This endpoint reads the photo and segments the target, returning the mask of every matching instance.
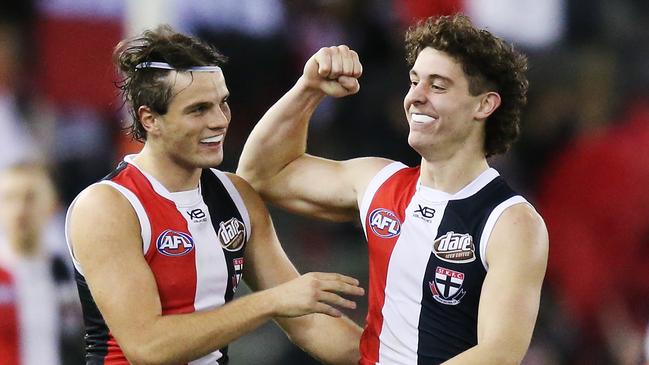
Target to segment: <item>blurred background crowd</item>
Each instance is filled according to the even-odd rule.
[[[409,82],[403,47],[403,30],[423,17],[463,11],[481,26],[515,44],[528,55],[530,87],[528,107],[523,118],[521,138],[509,153],[490,161],[544,216],[550,233],[550,256],[538,322],[525,364],[648,364],[649,284],[649,100],[649,1],[641,0],[195,0],[3,0],[0,11],[0,364],[81,364],[83,335],[80,311],[62,225],[67,207],[80,190],[107,174],[125,154],[137,152],[140,147],[120,131],[125,114],[113,83],[117,78],[111,63],[111,50],[120,39],[162,22],[211,42],[230,58],[225,70],[233,116],[225,146],[224,171],[234,171],[245,139],[257,120],[297,79],[307,58],[322,46],[346,44],[358,52],[364,67],[360,93],[343,100],[326,100],[316,112],[310,131],[310,153],[343,160],[366,155],[383,156],[416,166],[419,157],[407,144],[407,125],[401,104]],[[271,209],[281,241],[300,271],[336,271],[358,277],[367,288],[367,254],[360,224],[335,224],[312,221]],[[287,341],[275,324],[269,324],[231,345],[232,364],[309,364],[316,363]],[[357,310],[346,313],[363,325],[367,299],[361,299]]]

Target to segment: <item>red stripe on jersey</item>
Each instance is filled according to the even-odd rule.
[[[384,303],[387,272],[391,254],[400,235],[384,238],[376,234],[372,228],[372,212],[378,209],[385,208],[389,210],[395,209],[394,213],[402,225],[405,219],[405,210],[414,195],[419,175],[419,167],[401,169],[386,180],[375,193],[373,197],[365,219],[366,235],[368,241],[369,259],[369,276],[368,313],[366,319],[366,326],[361,338],[360,349],[362,355],[360,364],[364,365],[375,364],[379,359],[379,338],[383,321],[382,310]]]
[[[148,179],[136,168],[130,164],[111,180],[116,183],[125,187],[134,193],[138,198],[147,214],[151,227],[151,239],[148,250],[145,254],[145,258],[151,269],[155,278],[160,298],[163,315],[189,313],[194,312],[194,305],[196,290],[196,281],[195,248],[183,255],[177,256],[165,256],[158,251],[157,240],[164,232],[169,230],[181,233],[191,237],[187,223],[177,208],[174,202],[156,193]],[[112,357],[113,351],[117,351],[121,354],[119,347],[109,345],[109,352],[105,359],[118,359],[118,357]],[[109,344],[113,343],[114,339],[111,334]],[[106,361],[106,365],[114,363]]]
[[[0,362],[4,365],[20,365],[20,344],[16,303],[16,295],[14,282],[10,273],[0,267]]]

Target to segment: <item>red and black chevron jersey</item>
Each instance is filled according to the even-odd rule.
[[[382,169],[371,181],[361,202],[360,213],[368,243],[370,276],[367,323],[361,339],[361,364],[439,364],[477,344],[477,315],[481,289],[488,267],[485,256],[488,239],[498,218],[507,207],[527,201],[512,190],[493,168],[487,170],[456,194],[450,194],[420,185],[420,167],[410,168],[396,161]]]
[[[160,297],[163,314],[179,314],[212,309],[220,306],[232,299],[242,274],[244,262],[244,250],[251,231],[249,216],[243,201],[235,187],[225,174],[215,169],[203,169],[199,189],[171,193],[159,182],[136,166],[128,155],[118,168],[97,184],[111,185],[127,198],[137,214],[141,230],[144,256],[154,275]],[[79,293],[83,309],[86,332],[86,364],[129,364],[112,335],[94,301],[83,274],[83,269],[73,256]],[[227,347],[188,363],[192,365],[209,364],[228,364]]]

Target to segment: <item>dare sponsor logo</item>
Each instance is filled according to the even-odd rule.
[[[476,259],[475,250],[475,246],[471,235],[467,234],[461,234],[450,231],[435,240],[433,244],[433,251],[436,256],[443,261],[455,263],[468,263],[473,261]]]
[[[167,229],[158,236],[156,243],[158,252],[164,255],[173,257],[178,256],[182,256],[193,250],[194,244],[192,237],[186,233],[173,230]]]
[[[222,246],[225,250],[233,252],[241,249],[245,241],[245,225],[239,220],[233,217],[226,222],[219,222],[219,229],[217,235],[220,241]]]
[[[437,266],[435,273],[434,280],[428,283],[434,299],[440,303],[448,305],[458,305],[466,293],[466,292],[462,287],[465,277],[464,273]]]
[[[384,238],[389,238],[394,237],[400,234],[401,222],[394,212],[384,208],[377,208],[370,213],[369,220],[369,224],[373,233],[379,237]]]

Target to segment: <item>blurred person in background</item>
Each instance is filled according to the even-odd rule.
[[[0,362],[4,365],[61,364],[61,359],[78,362],[81,348],[80,341],[81,314],[70,269],[62,257],[50,251],[45,243],[46,227],[55,212],[57,201],[56,193],[49,174],[42,165],[25,163],[12,165],[0,170]],[[62,244],[65,237],[60,237]]]
[[[2,149],[0,156],[0,168],[6,167],[19,160],[35,158],[37,153],[34,140],[26,123],[21,105],[20,85],[22,81],[20,65],[24,61],[23,55],[26,51],[24,45],[25,40],[21,36],[21,28],[18,23],[0,17],[0,145]]]
[[[306,63],[303,74],[294,87],[268,111],[253,130],[244,148],[238,170],[268,201],[294,212],[331,221],[348,221],[360,216],[368,242],[370,261],[370,289],[367,322],[361,342],[361,364],[467,363],[498,364],[520,363],[529,345],[536,319],[547,258],[548,238],[543,220],[527,201],[511,189],[497,171],[489,167],[486,158],[506,151],[519,132],[519,119],[527,91],[526,58],[509,45],[484,30],[476,29],[466,16],[431,18],[412,27],[406,35],[406,48],[410,65],[410,88],[403,102],[410,130],[407,142],[421,155],[421,167],[409,168],[401,163],[374,157],[355,159],[339,162],[306,155],[306,139],[310,117],[325,96],[343,97],[357,92],[362,68],[357,54],[345,46],[322,48]]]
[[[649,231],[649,195],[646,188],[649,181],[649,97],[630,96],[620,119],[574,137],[565,149],[558,153],[540,179],[538,200],[539,209],[546,218],[553,240],[548,269],[548,281],[555,292],[570,328],[574,328],[577,334],[567,356],[566,364],[638,364],[642,356],[642,343],[646,324],[649,320],[649,247],[647,235]]]
[[[198,39],[175,32],[170,27],[162,26],[121,42],[115,49],[114,61],[124,78],[118,83],[132,119],[129,129],[133,137],[145,144],[138,155],[130,155],[106,178],[82,191],[69,208],[66,230],[86,322],[86,360],[87,364],[162,363],[228,364],[227,344],[273,318],[280,324],[292,341],[324,363],[349,364],[358,362],[358,345],[361,329],[334,307],[354,308],[355,304],[337,294],[363,295],[356,279],[333,273],[311,273],[300,276],[286,256],[277,238],[266,208],[254,190],[240,177],[213,169],[223,161],[223,143],[230,122],[229,93],[221,67],[225,59],[217,50]],[[232,300],[241,278],[257,293]]]

